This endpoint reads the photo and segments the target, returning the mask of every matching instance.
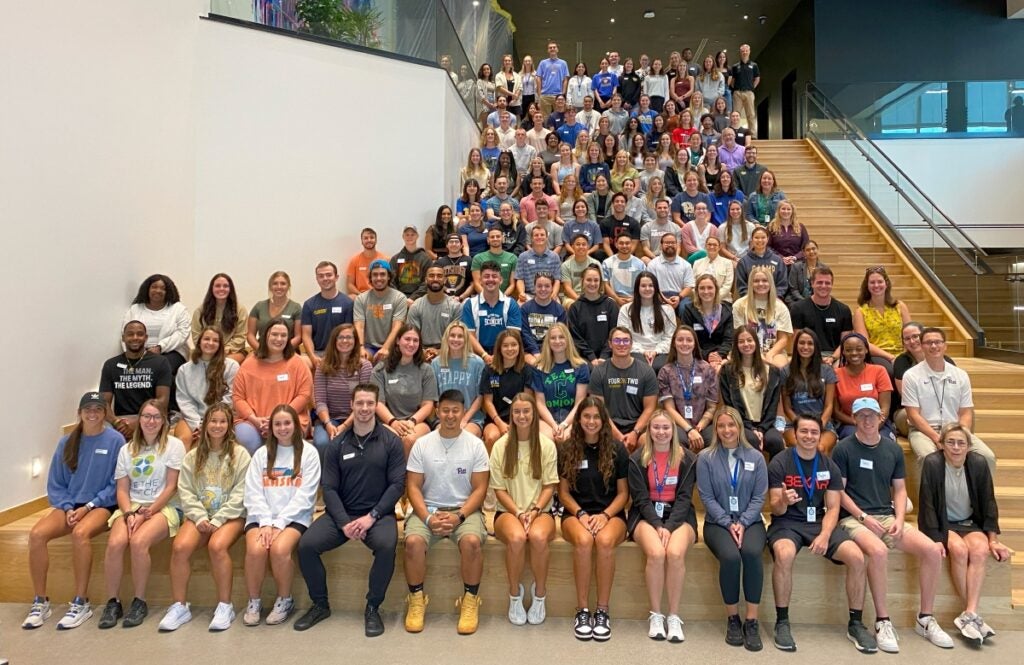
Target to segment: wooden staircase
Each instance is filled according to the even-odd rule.
[[[891,278],[895,296],[907,304],[915,321],[944,328],[949,338],[949,353],[971,376],[975,402],[975,428],[979,437],[994,449],[999,459],[995,479],[1003,541],[1013,549],[1024,552],[1024,451],[1020,444],[1024,427],[1024,366],[973,358],[973,344],[942,301],[924,282],[916,269],[889,238],[888,233],[809,140],[758,141],[758,160],[775,173],[780,186],[795,205],[799,221],[808,226],[810,237],[819,242],[821,259],[835,271],[835,296],[852,307],[856,306],[857,295],[866,266],[883,265]],[[1024,555],[1016,555],[1012,568],[1014,607],[1024,607]]]

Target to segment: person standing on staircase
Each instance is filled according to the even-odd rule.
[[[753,136],[757,137],[757,121],[755,101],[755,90],[760,82],[760,72],[757,63],[750,60],[751,48],[748,44],[744,44],[739,47],[740,60],[732,66],[729,75],[729,86],[732,91],[733,101],[735,109],[741,112]]]

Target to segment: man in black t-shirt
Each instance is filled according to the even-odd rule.
[[[625,213],[627,202],[627,198],[625,194],[618,192],[612,196],[612,213],[603,219],[599,223],[606,256],[611,256],[615,254],[616,240],[620,235],[628,235],[632,242],[632,252],[636,257],[641,238],[641,226],[639,222]]]
[[[789,306],[794,331],[807,327],[814,332],[818,342],[823,361],[834,366],[838,366],[841,339],[853,330],[852,314],[849,307],[831,296],[834,278],[831,268],[822,266],[814,269],[811,276],[813,295]]]
[[[796,651],[796,645],[791,633],[788,613],[792,587],[793,563],[800,549],[806,545],[815,554],[825,556],[834,562],[847,564],[846,588],[850,615],[847,632],[849,638],[860,652],[871,653],[877,651],[877,642],[862,621],[866,571],[864,555],[844,530],[837,527],[843,486],[840,471],[828,457],[818,451],[823,424],[817,417],[801,414],[795,420],[796,446],[774,458],[768,467],[770,507],[773,517],[766,536],[774,559],[773,584],[777,616],[774,632],[774,643],[779,650]]]
[[[614,438],[623,442],[627,449],[631,451],[637,447],[640,435],[645,431],[657,405],[658,388],[656,375],[649,364],[632,356],[632,333],[626,327],[616,326],[610,333],[609,340],[612,356],[609,361],[598,366],[593,370],[589,386],[590,394],[604,402],[609,413]]]
[[[953,642],[932,616],[937,580],[944,551],[942,544],[934,542],[921,532],[905,523],[907,500],[903,449],[893,440],[882,436],[878,427],[885,420],[878,403],[874,398],[864,397],[855,400],[851,409],[856,423],[855,433],[839,442],[833,452],[833,460],[843,477],[845,490],[841,504],[840,526],[848,532],[865,554],[868,570],[868,578],[876,613],[875,632],[879,650],[894,653],[899,652],[898,639],[887,609],[887,562],[889,549],[898,549],[919,559],[920,612],[914,630],[938,647],[953,648]]]
[[[101,370],[99,389],[107,405],[107,421],[127,439],[131,438],[137,425],[138,412],[147,400],[156,399],[160,404],[160,409],[166,414],[173,377],[169,362],[160,354],[148,353],[146,349],[147,331],[145,324],[134,319],[124,326],[122,336],[125,352],[106,361]]]

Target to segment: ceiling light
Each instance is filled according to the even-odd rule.
[[[947,94],[947,90],[945,89],[931,89],[933,90],[929,90],[925,91],[925,94]]]
[[[642,17],[645,19],[652,19],[656,17],[655,11],[651,10],[647,10],[643,12]]]
[[[746,20],[748,20],[749,16],[747,15],[743,15],[743,19]]]
[[[615,22],[615,18],[610,18],[610,23],[614,24]]]
[[[479,7],[479,0],[473,0],[472,5],[475,7]]]

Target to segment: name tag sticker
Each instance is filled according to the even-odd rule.
[[[872,391],[874,387],[873,384],[867,383],[860,385],[860,390],[864,392],[868,392]]]
[[[836,319],[834,318],[825,318],[825,323],[836,323]]]
[[[744,462],[744,470],[747,471],[754,471],[755,467],[755,463],[749,461],[745,461],[747,462]]]
[[[286,314],[282,314],[281,317],[283,319],[289,319],[289,321],[292,317],[292,315]]]
[[[668,476],[665,480],[665,486],[672,486],[677,485],[678,481],[678,476]]]
[[[533,259],[529,259],[527,260],[528,264],[532,265],[536,263],[537,262]]]
[[[585,460],[581,461],[578,468],[581,469],[588,469],[588,460]]]
[[[506,396],[502,398],[504,402],[510,404],[513,402],[512,398]]]
[[[355,453],[353,451],[352,453],[348,453],[344,455],[343,455],[342,459],[345,460],[351,459],[355,457]]]
[[[626,389],[626,393],[634,395],[638,394],[638,387],[636,386],[627,386]]]
[[[331,312],[335,314],[340,314],[344,311],[342,307],[331,307]]]
[[[446,312],[442,312],[441,315],[442,318],[450,318],[450,314]]]
[[[108,454],[108,449],[96,449],[95,453],[97,454],[106,455]]]
[[[390,303],[386,303],[382,305],[382,310],[391,310],[394,306]]]
[[[865,459],[860,459],[859,466],[864,469],[873,470],[873,460]]]
[[[399,381],[398,377],[394,379],[389,379],[388,382],[389,385],[397,384]]]
[[[406,260],[404,258],[400,258],[396,260],[396,263],[400,264],[405,263]]]
[[[127,365],[124,363],[117,363],[116,366],[121,369],[127,369]]]
[[[693,380],[693,384],[696,385],[702,384],[703,380],[701,376],[694,376]]]
[[[606,314],[601,314],[597,315],[596,320],[599,322],[607,322],[608,319]]]
[[[816,475],[816,481],[829,481],[831,477],[829,471],[819,471]]]
[[[564,371],[565,374],[574,374],[575,372],[576,371],[572,368],[566,368]]]
[[[701,324],[697,324],[695,323],[692,328],[696,331],[703,331],[705,327]]]
[[[277,375],[276,379],[278,382],[282,382],[290,380],[289,379],[289,375],[286,373],[281,374]]]

